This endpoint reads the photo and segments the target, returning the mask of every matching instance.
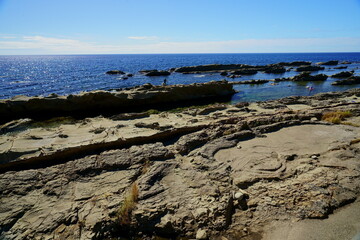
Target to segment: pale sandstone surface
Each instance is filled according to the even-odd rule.
[[[0,239],[120,239],[119,236],[138,236],[142,239],[150,239],[156,235],[171,238],[182,236],[191,239],[280,239],[284,236],[290,236],[294,239],[309,239],[301,236],[319,236],[315,239],[327,239],[326,231],[334,226],[343,226],[339,236],[352,237],[357,233],[360,221],[350,209],[357,209],[360,190],[360,131],[359,89],[342,93],[322,94],[311,97],[291,97],[267,102],[253,103],[248,106],[215,105],[202,108],[189,109],[176,113],[169,112],[133,117],[97,117],[45,126],[29,127],[26,121],[19,125],[6,125],[1,128],[0,143],[2,161],[0,179]],[[118,211],[134,183],[139,187],[138,200],[131,214],[131,221],[126,225],[120,225]],[[321,121],[322,114],[330,111],[351,111],[353,116],[345,121],[353,125],[336,125]],[[334,210],[336,215],[344,210],[341,216],[331,221]],[[13,163],[29,163],[23,168]],[[351,221],[351,225],[345,222],[347,215]],[[319,229],[312,228],[318,224]],[[12,156],[9,152],[18,153]]]

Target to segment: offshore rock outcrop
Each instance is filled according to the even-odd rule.
[[[330,60],[332,61],[320,62],[316,64],[318,65],[338,65],[339,61],[335,60]]]
[[[296,71],[299,72],[314,71],[324,70],[326,68],[319,66],[314,66],[308,65],[310,66],[302,66],[297,68]]]
[[[210,100],[211,101],[231,96],[234,92],[232,85],[226,81],[213,81],[208,83],[198,84],[182,85],[160,86],[154,86],[150,84],[132,88],[128,90],[108,91],[97,91],[81,93],[77,95],[59,96],[55,95],[51,95],[47,97],[34,97],[18,96],[8,100],[0,100],[0,108],[1,122],[7,121],[20,118],[37,118],[61,116],[95,116],[101,114],[122,112],[162,107],[174,107],[178,104],[180,105],[186,103],[196,104],[198,102]]]
[[[148,239],[158,236],[172,239],[179,237],[205,239],[259,239],[267,224],[279,220],[296,222],[306,218],[321,219],[327,217],[336,209],[354,202],[360,195],[360,134],[358,125],[360,117],[360,88],[343,92],[325,93],[307,97],[289,97],[277,100],[254,103],[242,103],[235,106],[222,104],[154,114],[124,114],[107,117],[88,118],[47,125],[43,123],[29,127],[30,119],[6,125],[6,133],[0,135],[0,154],[6,154],[10,151],[17,152],[25,156],[33,151],[47,155],[50,163],[35,166],[29,165],[26,169],[10,168],[0,174],[0,238],[9,240],[42,239],[115,239],[122,237]],[[350,111],[353,116],[345,120],[348,125],[335,125],[321,120],[323,115],[331,111]],[[62,157],[62,162],[52,162],[50,158],[65,149],[76,145],[84,150],[81,155]],[[127,222],[120,222],[124,217],[119,209],[123,209],[129,194],[135,194],[137,199],[129,213]],[[107,143],[119,138],[129,145],[112,145],[105,149],[94,149],[94,143]]]
[[[324,74],[312,75],[311,76],[310,72],[303,72],[291,78],[292,81],[325,81],[328,77],[328,76]]]
[[[342,80],[340,80],[336,81],[331,84],[334,85],[353,85],[360,84],[360,76],[353,76],[346,79]]]
[[[190,66],[180,67],[172,70],[176,72],[189,74],[190,73],[216,72],[232,71],[236,71],[239,73],[233,73],[234,75],[241,74],[247,75],[252,74],[256,74],[258,70],[267,73],[282,73],[286,72],[285,66],[302,66],[311,65],[311,62],[299,61],[293,62],[282,62],[274,64],[262,65],[254,65],[256,66],[251,65],[241,64],[214,64],[206,65]],[[243,71],[244,73],[240,73]]]
[[[345,71],[331,75],[331,77],[336,78],[345,78],[353,76],[354,72],[355,71]]]

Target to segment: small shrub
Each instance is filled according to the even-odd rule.
[[[325,121],[332,123],[337,124],[343,123],[341,122],[346,118],[351,117],[352,115],[350,111],[346,111],[342,112],[340,111],[336,111],[338,112],[329,112],[324,114],[323,113],[322,120]]]
[[[137,201],[138,201],[139,191],[138,187],[136,183],[133,183],[130,190],[126,195],[117,213],[117,217],[120,225],[129,225],[131,222],[131,214],[132,212],[135,208]]]

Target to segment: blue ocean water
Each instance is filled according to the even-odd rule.
[[[154,85],[161,85],[165,77],[147,77],[140,74],[138,70],[151,69],[166,70],[176,67],[209,64],[238,64],[261,65],[280,62],[305,61],[317,62],[331,60],[348,61],[352,62],[345,71],[354,70],[357,76],[360,72],[360,53],[283,53],[279,54],[273,53],[271,54],[147,54],[125,55],[79,55],[13,56],[0,56],[0,99],[10,98],[16,95],[26,95],[30,96],[55,94],[64,95],[78,93],[82,91],[103,90],[128,87],[150,83]],[[235,89],[240,92],[233,97],[233,101],[253,101],[274,99],[292,95],[307,95],[322,92],[343,90],[360,86],[332,86],[331,83],[337,79],[330,78],[326,81],[309,83],[301,82],[282,82],[274,86],[269,84],[257,85],[235,85]],[[174,73],[167,77],[168,84],[185,84],[198,83],[224,79],[224,77],[217,74],[186,74]],[[227,79],[231,81],[238,81],[256,79],[269,79],[293,76],[298,73],[291,71],[283,74],[268,74],[260,73],[235,79]],[[125,80],[118,76],[105,74],[106,71],[116,69],[135,75]],[[329,75],[345,70],[334,69],[334,66],[329,66],[323,71],[315,72],[315,74],[322,73]],[[310,93],[305,86],[310,84],[316,88]]]

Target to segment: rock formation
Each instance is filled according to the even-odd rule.
[[[115,239],[121,237],[151,239],[156,236],[168,238],[184,237],[191,239],[260,239],[268,224],[280,221],[296,223],[308,218],[321,219],[331,215],[334,210],[346,205],[350,207],[360,194],[360,133],[359,129],[360,109],[360,89],[341,92],[325,93],[307,97],[289,97],[272,101],[232,105],[218,104],[202,107],[151,113],[120,114],[109,117],[100,116],[82,119],[64,118],[38,122],[34,120],[26,119],[10,122],[0,127],[0,153],[2,160],[0,166],[0,239]],[[330,112],[349,113],[347,119],[335,124],[327,122],[325,116]],[[356,234],[349,230],[348,239]]]
[[[331,77],[336,78],[344,78],[351,77],[354,73],[354,71],[342,71],[344,72],[337,73],[332,75]]]
[[[297,72],[312,71],[316,71],[323,70],[326,68],[319,66],[312,66],[308,65],[310,66],[302,66],[297,68],[296,70]]]
[[[342,80],[340,80],[336,81],[331,84],[334,85],[353,85],[360,84],[360,76],[353,76],[346,79]]]
[[[161,86],[154,86],[149,84],[124,90],[112,91],[99,91],[87,92],[76,95],[61,96],[51,95],[47,97],[34,97],[18,96],[8,100],[0,100],[0,114],[2,118],[0,122],[21,118],[39,118],[59,116],[93,116],[101,114],[114,113],[139,110],[143,109],[173,107],[186,103],[195,104],[202,101],[218,99],[229,97],[234,93],[232,85],[225,81],[212,82],[200,84]]]
[[[316,64],[318,65],[338,65],[338,62],[340,61],[334,60],[330,60],[332,61],[320,62]]]

